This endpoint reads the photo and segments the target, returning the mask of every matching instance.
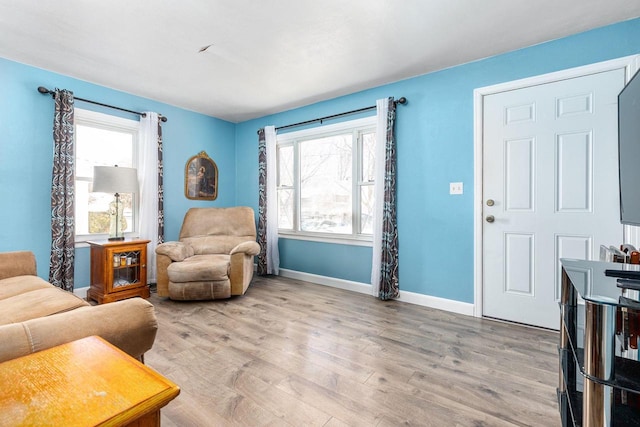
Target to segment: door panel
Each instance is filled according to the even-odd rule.
[[[529,234],[506,233],[505,238],[504,252],[505,254],[505,293],[525,295],[530,296],[534,296],[534,271],[533,264],[535,251],[534,236]]]
[[[535,140],[531,138],[526,139],[505,141],[505,202],[507,211],[532,212],[534,209],[534,184],[535,180],[534,171],[534,164]]]
[[[557,302],[561,277],[559,258],[597,259],[599,245],[616,245],[622,242],[622,227],[619,221],[617,143],[617,95],[624,85],[625,74],[623,69],[609,71],[485,96],[483,102],[483,199],[495,201],[483,207],[483,216],[496,218],[491,222],[483,221],[483,315],[533,325],[557,329],[559,312]]]
[[[556,203],[556,212],[592,213],[592,200],[593,188],[591,132],[576,132],[557,136],[556,168],[557,172]]]

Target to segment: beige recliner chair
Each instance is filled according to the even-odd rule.
[[[253,257],[260,252],[260,247],[256,240],[256,229],[253,209],[246,207],[234,207],[230,208],[192,208],[186,213],[177,242],[166,242],[156,247],[157,261],[157,294],[176,300],[201,300],[227,298],[233,295],[243,295],[247,289],[253,276]]]

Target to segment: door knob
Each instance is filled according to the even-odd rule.
[[[486,217],[486,221],[489,223],[493,223],[495,221],[495,217],[493,215],[489,215]]]
[[[486,205],[492,207],[490,206],[494,206],[495,203],[493,199],[489,199],[486,201]]]

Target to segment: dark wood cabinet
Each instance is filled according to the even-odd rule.
[[[100,304],[135,297],[149,298],[150,294],[147,282],[147,245],[150,240],[125,240],[123,241],[89,241],[91,249],[90,257],[91,261],[91,281],[90,288],[87,294],[87,299],[96,301]]]

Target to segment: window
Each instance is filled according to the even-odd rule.
[[[94,166],[108,166],[137,167],[137,157],[139,122],[109,115],[75,108],[76,165],[75,190],[76,191],[75,206],[76,223],[75,227],[76,241],[84,241],[88,239],[106,238],[109,232],[110,221],[109,212],[114,198],[114,194],[96,193],[91,192]],[[136,194],[121,194],[120,200],[124,207],[124,216],[122,225],[126,234],[136,231],[137,209]]]
[[[281,234],[306,238],[349,239],[371,241],[374,206],[375,130],[375,117],[342,122],[334,125],[277,135],[277,169],[278,223]]]

